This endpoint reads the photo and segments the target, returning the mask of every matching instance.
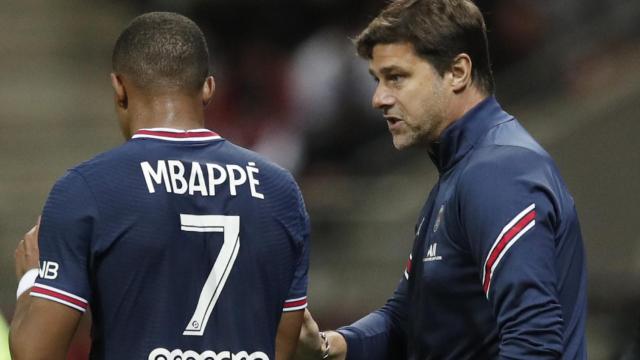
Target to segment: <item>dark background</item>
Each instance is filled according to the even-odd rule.
[[[207,126],[233,141],[262,153],[293,172],[301,186],[312,221],[313,245],[309,295],[310,307],[323,329],[350,323],[384,303],[401,276],[412,241],[411,233],[420,207],[437,175],[426,154],[421,150],[394,151],[384,120],[369,107],[373,86],[364,61],[357,59],[349,39],[357,34],[385,3],[379,0],[361,1],[318,0],[294,1],[225,0],[84,2],[79,0],[7,0],[0,8],[0,165],[0,309],[8,320],[14,310],[16,282],[13,269],[13,250],[20,237],[32,226],[53,183],[66,169],[122,142],[114,116],[109,79],[111,49],[122,28],[136,15],[151,10],[172,10],[189,16],[202,27],[208,39],[218,93],[207,113]],[[591,359],[618,359],[634,334],[639,293],[640,239],[637,229],[640,171],[640,41],[640,4],[637,0],[577,1],[494,0],[476,2],[485,13],[497,83],[497,96],[508,111],[517,116],[555,158],[576,200],[588,253],[589,283],[588,343]],[[86,348],[86,323],[71,358],[82,359]]]

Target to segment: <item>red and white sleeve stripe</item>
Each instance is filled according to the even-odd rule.
[[[62,290],[46,285],[36,283],[31,289],[30,295],[36,297],[42,298],[57,302],[63,304],[80,311],[85,312],[88,305],[88,301],[78,296]]]
[[[294,299],[285,300],[283,308],[284,313],[285,312],[290,311],[294,311],[304,309],[307,307],[307,296],[303,296],[305,297],[294,298]]]
[[[409,258],[406,264],[405,270],[404,271],[404,275],[407,280],[409,279],[409,275],[411,271],[412,263],[412,253],[410,253],[409,256]]]
[[[489,292],[494,272],[503,257],[512,245],[535,225],[536,210],[535,212],[535,203],[530,205],[522,211],[515,217],[503,228],[490,250],[485,262],[483,269],[483,289],[488,299]]]

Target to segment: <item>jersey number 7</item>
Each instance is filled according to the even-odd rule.
[[[224,242],[208,277],[201,292],[196,308],[191,319],[184,330],[183,335],[202,336],[212,311],[224,286],[230,272],[236,259],[240,245],[239,233],[240,229],[240,216],[207,215],[200,215],[180,214],[181,226],[181,231],[198,232],[223,232],[224,236]]]

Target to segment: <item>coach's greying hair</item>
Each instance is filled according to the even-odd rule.
[[[140,87],[147,91],[157,92],[174,91],[196,91],[200,89],[209,73],[209,55],[205,38],[199,27],[192,21],[186,17],[175,13],[163,12],[150,12],[135,18],[120,35],[115,45],[112,56],[112,66],[115,73],[123,75]]]
[[[488,94],[494,93],[494,81],[491,69],[486,32],[486,27],[480,10],[469,0],[395,0],[390,3],[354,40],[359,56],[371,59],[373,47],[377,44],[387,44],[399,42],[408,42],[413,45],[418,55],[428,60],[441,75],[450,68],[451,63],[455,56],[461,53],[466,53],[472,60],[472,78],[478,87]]]

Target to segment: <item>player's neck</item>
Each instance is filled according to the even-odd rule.
[[[130,123],[131,133],[143,128],[170,128],[186,130],[189,129],[202,128],[204,125],[204,113],[202,103],[193,97],[178,95],[173,95],[169,96],[156,96],[149,99],[145,99],[131,103],[129,107]]]

